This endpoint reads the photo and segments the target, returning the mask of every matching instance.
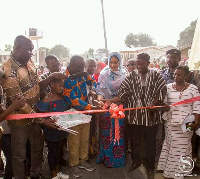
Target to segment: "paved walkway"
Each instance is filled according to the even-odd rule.
[[[127,156],[127,164],[125,167],[119,168],[107,168],[102,164],[96,164],[95,159],[91,159],[90,162],[95,168],[95,171],[91,172],[89,172],[83,169],[81,169],[83,176],[82,175],[81,179],[146,179],[146,177],[143,172],[139,169],[137,169],[133,172],[127,172],[127,167],[131,162],[131,160],[129,156]],[[44,166],[42,171],[42,175],[46,178],[49,179],[51,178],[47,161],[45,161]],[[72,174],[69,167],[62,167],[61,170],[64,173],[69,175],[70,177],[70,179],[75,179],[75,178]],[[142,168],[144,169],[145,168],[141,167]]]
[[[129,155],[127,155],[127,163],[125,167],[119,168],[107,168],[102,164],[96,164],[95,159],[91,159],[90,162],[95,168],[95,171],[91,172],[87,172],[86,170],[82,169],[81,168],[83,175],[80,179],[147,179],[146,172],[145,168],[142,166],[134,171],[130,172],[127,172],[127,168],[131,163],[131,159]],[[49,169],[47,159],[46,159],[44,163],[42,173],[43,179],[51,179],[51,175]],[[62,167],[61,170],[64,173],[69,175],[70,177],[70,179],[76,179],[72,174],[69,167]],[[155,175],[155,179],[164,179],[164,177],[162,175],[162,173],[158,173],[156,174]],[[195,177],[186,177],[189,179],[200,179],[200,175],[199,175]],[[0,179],[4,179],[2,178],[0,177]]]
[[[91,172],[89,172],[81,168],[83,175],[80,179],[147,179],[146,173],[146,169],[142,166],[134,171],[130,172],[127,172],[127,168],[131,163],[131,159],[129,155],[127,155],[127,163],[125,167],[119,168],[107,168],[102,164],[96,164],[95,159],[93,159],[90,161],[93,166],[95,167],[95,171]],[[50,179],[51,177],[47,161],[45,161],[44,166],[42,172],[44,179]],[[69,175],[70,177],[70,179],[75,179],[75,178],[72,174],[69,167],[62,167],[61,170],[64,173]],[[162,173],[159,173],[155,175],[155,179],[164,179],[164,177],[162,175]],[[187,179],[200,179],[200,176],[196,176],[198,177],[190,177]]]

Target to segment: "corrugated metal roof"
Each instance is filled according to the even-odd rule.
[[[0,55],[10,55],[11,51],[0,51]]]

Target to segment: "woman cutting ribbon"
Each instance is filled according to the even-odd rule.
[[[101,127],[102,131],[100,142],[100,153],[97,158],[97,163],[105,162],[104,163],[107,168],[108,167],[123,167],[125,164],[125,147],[123,135],[124,122],[124,118],[122,119],[111,118],[110,113],[106,112],[102,117],[101,123]],[[120,54],[116,52],[114,52],[109,55],[108,60],[108,67],[106,68],[101,72],[98,80],[99,84],[97,88],[98,96],[98,100],[106,99],[110,99],[116,96],[116,95],[121,84],[125,77],[125,71],[122,67],[122,60]],[[119,135],[119,141],[115,140],[116,135],[117,131]]]

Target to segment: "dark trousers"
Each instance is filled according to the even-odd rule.
[[[130,132],[129,128],[130,124],[129,125],[126,121],[125,123],[124,132],[124,137],[126,149],[127,151],[129,148],[129,146],[130,142],[129,144],[130,138]]]
[[[141,163],[141,148],[142,136],[144,137],[145,155],[146,161],[145,166],[147,170],[154,170],[155,168],[154,163],[155,165],[156,149],[156,137],[158,125],[151,126],[135,125],[130,125],[129,128],[130,132],[131,146],[132,153],[131,151],[131,156],[133,163],[134,164]]]
[[[56,169],[56,165],[57,167],[60,163],[63,157],[63,146],[64,140],[58,141],[53,141],[45,140],[47,141],[48,153],[48,160],[50,171],[55,171]]]
[[[22,127],[19,126],[13,123],[11,125],[10,123],[11,129],[11,138],[12,156],[13,170],[15,178],[16,179],[26,179],[25,168],[25,161],[27,157],[26,154],[26,145],[28,140],[30,141],[31,161],[31,166],[30,173],[31,177],[35,177],[38,176],[42,168],[43,148],[44,143],[41,129],[40,124],[35,123]]]
[[[4,175],[4,179],[12,179],[13,175],[14,177],[13,173],[12,158],[11,142],[11,135],[9,134],[3,134],[1,139],[2,141],[2,150],[4,154],[6,159],[6,163]]]

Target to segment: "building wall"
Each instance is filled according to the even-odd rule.
[[[0,65],[1,67],[2,63],[4,63],[6,60],[10,58],[10,56],[11,52],[9,51],[0,51]],[[37,62],[36,57],[36,52],[33,51],[33,55],[31,59],[35,64]],[[42,53],[41,56],[41,63],[44,64],[45,62],[44,63],[44,59],[46,55],[47,54]]]
[[[11,55],[0,55],[0,63],[2,63],[7,60],[10,56]]]
[[[156,49],[154,48],[150,48],[146,49],[137,51],[121,51],[120,53],[124,62],[124,64],[126,63],[128,59],[132,59],[130,58],[136,59],[137,55],[141,53],[148,53],[150,55],[150,59],[153,61],[155,59],[157,59],[163,56],[164,54],[165,56],[165,51]]]
[[[10,53],[12,52],[8,51],[0,51],[0,65],[6,61],[6,60],[10,58]]]
[[[136,52],[133,52],[129,51],[131,52],[127,51],[128,52],[122,51],[124,52],[120,52],[120,54],[123,60],[124,65],[127,61],[128,60],[132,58],[134,58],[132,59],[136,58],[137,54],[136,56]]]
[[[45,50],[41,50],[40,52],[39,50],[39,64],[45,66],[46,66],[45,59],[46,55],[46,51]]]
[[[171,49],[175,49],[177,48],[171,45],[167,46],[166,46],[160,49],[166,52]]]
[[[140,52],[137,54],[142,53],[146,53],[150,55],[150,60],[152,61],[156,59],[158,59],[165,54],[165,52],[157,49],[150,48],[150,49],[145,50],[142,52]]]
[[[179,51],[181,51],[181,59],[187,58],[188,59],[189,58],[188,53],[188,52],[191,47],[186,48]]]

